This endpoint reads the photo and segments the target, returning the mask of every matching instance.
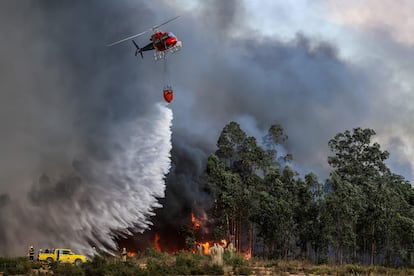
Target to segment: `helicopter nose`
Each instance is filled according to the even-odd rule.
[[[175,45],[177,41],[177,38],[175,37],[169,37],[167,40],[167,44],[170,45]]]

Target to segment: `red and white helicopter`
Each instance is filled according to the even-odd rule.
[[[158,31],[158,28],[180,17],[181,16],[177,16],[170,19],[163,23],[156,25],[149,29],[138,34],[133,35],[125,38],[121,40],[108,44],[107,46],[111,46],[127,41],[131,39],[136,48],[135,55],[136,57],[139,53],[143,59],[143,54],[142,52],[146,51],[155,50],[154,56],[154,60],[165,59],[166,52],[174,53],[180,50],[182,46],[182,42],[178,40],[176,36],[171,32],[166,32]],[[133,39],[146,33],[151,31],[153,33],[150,38],[151,42],[142,48],[141,49]]]

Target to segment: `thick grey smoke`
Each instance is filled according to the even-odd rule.
[[[372,81],[372,77],[365,70],[340,58],[340,49],[333,43],[311,37],[299,32],[293,40],[282,40],[277,37],[265,37],[256,31],[246,29],[240,30],[241,22],[245,19],[244,8],[240,2],[209,1],[208,4],[200,4],[198,10],[182,20],[185,24],[178,24],[174,28],[183,37],[185,48],[184,58],[177,58],[172,61],[177,69],[174,75],[181,76],[175,80],[182,90],[175,103],[180,105],[180,109],[175,110],[175,128],[185,129],[188,138],[200,137],[202,145],[208,144],[214,150],[218,135],[225,124],[232,120],[248,123],[241,126],[245,129],[258,129],[254,133],[264,133],[271,124],[278,123],[284,127],[289,137],[287,147],[303,172],[314,171],[324,177],[328,175],[328,171],[326,159],[329,153],[328,142],[338,132],[358,126],[366,126],[366,118],[371,115],[371,100],[375,95],[379,84]],[[223,8],[234,11],[227,17],[221,17]],[[214,26],[215,16],[219,16],[221,25]],[[229,9],[229,2],[235,5]],[[189,39],[188,33],[194,35]],[[247,121],[242,118],[252,118]]]
[[[165,196],[165,177],[170,167],[172,110],[157,102],[161,100],[162,84],[150,77],[155,72],[145,67],[153,62],[143,62],[138,66],[126,45],[111,49],[105,46],[110,38],[134,31],[151,12],[143,4],[133,10],[127,1],[117,3],[98,1],[93,2],[73,1],[61,2],[3,1],[0,5],[0,32],[5,37],[0,46],[1,77],[0,86],[0,153],[0,254],[22,255],[30,243],[38,248],[68,246],[89,254],[92,244],[103,249],[115,249],[114,234],[128,234],[130,228],[139,231],[148,228],[154,208],[161,207],[157,200]]]

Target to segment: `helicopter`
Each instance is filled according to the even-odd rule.
[[[136,49],[135,54],[136,57],[139,53],[143,59],[143,52],[148,51],[155,50],[154,57],[156,61],[160,59],[165,59],[166,52],[174,53],[180,50],[182,46],[182,42],[178,40],[176,36],[171,32],[167,32],[159,31],[158,28],[180,17],[181,16],[177,16],[157,25],[156,25],[149,29],[140,33],[133,35],[106,45],[109,47],[126,41],[131,40]],[[144,34],[151,31],[153,33],[150,38],[150,43],[141,48],[137,44],[134,39],[135,38]]]

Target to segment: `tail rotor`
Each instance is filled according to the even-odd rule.
[[[142,50],[133,39],[132,41],[133,43],[136,48],[135,55],[136,57],[138,54],[139,53],[143,59],[143,55]]]

